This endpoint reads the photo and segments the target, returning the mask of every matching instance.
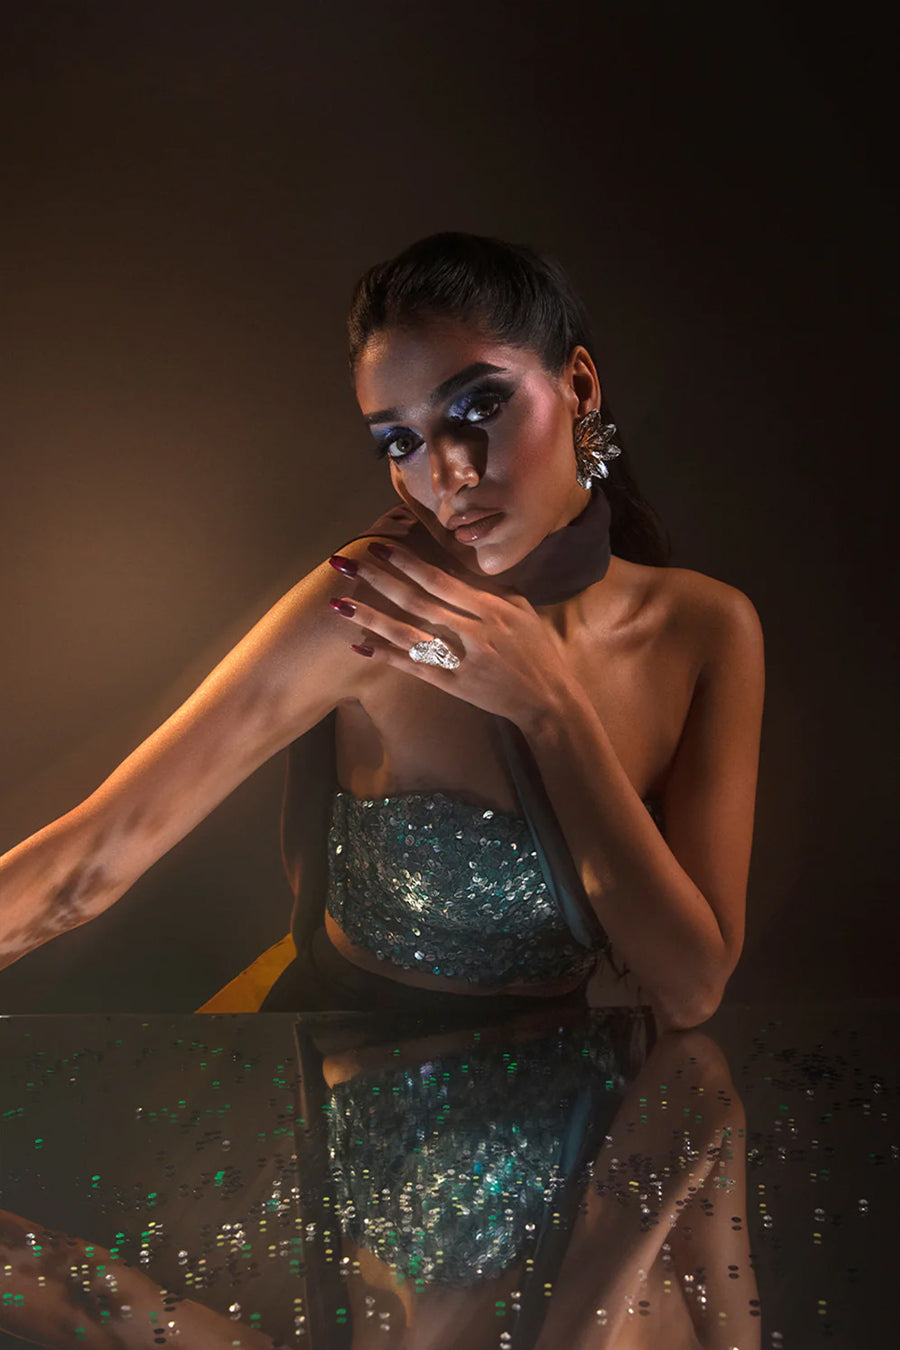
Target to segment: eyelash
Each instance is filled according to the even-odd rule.
[[[469,391],[456,406],[462,406],[462,415],[448,416],[448,422],[463,424],[467,422],[467,415],[479,402],[490,400],[497,405],[494,410],[469,425],[479,425],[493,419],[512,396],[512,390],[488,386],[484,386]],[[379,459],[387,458],[395,462],[402,462],[417,450],[424,442],[420,439],[413,449],[398,455],[389,455],[389,448],[395,441],[413,433],[397,433],[385,435],[376,442],[374,452]]]

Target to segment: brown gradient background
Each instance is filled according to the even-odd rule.
[[[2,377],[0,847],[6,848],[84,798],[183,698],[280,593],[392,501],[386,470],[370,455],[345,374],[344,309],[357,274],[418,236],[447,227],[494,233],[554,251],[575,276],[595,317],[600,375],[642,485],[670,528],[675,560],[743,588],[758,606],[767,639],[768,693],[746,950],[728,997],[893,993],[897,935],[893,715],[897,676],[887,617],[895,428],[884,397],[890,348],[887,262],[895,228],[886,155],[886,37],[858,7],[859,32],[811,33],[768,3],[749,8],[744,28],[724,8],[567,6],[502,2],[54,4],[11,0],[2,7]],[[44,948],[0,975],[0,1011],[190,1010],[287,930],[290,899],[277,848],[282,759],[269,763],[97,922]]]

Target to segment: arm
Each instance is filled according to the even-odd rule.
[[[4,1276],[3,1300],[0,1304],[0,1327],[32,1344],[59,1350],[150,1350],[175,1338],[193,1350],[277,1350],[272,1338],[190,1299],[177,1298],[143,1272],[121,1260],[112,1250],[74,1238],[0,1209],[0,1255]]]
[[[619,1346],[628,1335],[635,1303],[646,1297],[647,1344],[687,1346],[695,1350],[760,1350],[760,1327],[747,1300],[758,1296],[746,1227],[745,1114],[720,1047],[705,1034],[694,1030],[666,1034],[658,1040],[636,1079],[630,1084],[591,1168],[592,1180],[584,1194],[538,1344],[539,1350],[562,1346],[583,1350]],[[598,1326],[595,1309],[605,1307],[609,1320]],[[685,1334],[688,1317],[693,1322],[696,1340]],[[706,1304],[692,1297],[705,1287]]]
[[[570,682],[558,685],[520,724],[531,747],[590,900],[614,946],[635,973],[667,1027],[690,1027],[711,1015],[738,960],[743,942],[746,892],[752,834],[764,679],[761,631],[754,608],[741,592],[722,587],[703,624],[704,656],[686,723],[662,794],[666,839],[660,835],[622,768],[603,726],[585,693]]]
[[[347,661],[346,633],[326,602],[334,587],[334,572],[326,563],[316,568],[281,599],[211,673],[181,707],[113,771],[91,796],[0,858],[0,969],[57,935],[91,920],[112,905],[145,871],[201,821],[256,768],[324,717],[338,702],[354,696],[361,663]]]
[[[733,588],[695,577],[677,598],[673,621],[687,636],[697,674],[690,708],[663,792],[666,839],[657,830],[621,764],[597,712],[571,668],[562,640],[522,596],[490,594],[423,562],[407,549],[396,547],[367,558],[355,573],[419,622],[414,624],[355,600],[347,615],[370,634],[375,658],[515,723],[528,741],[589,899],[614,947],[639,979],[665,1028],[688,1028],[712,1014],[741,952],[754,807],[764,679],[761,630],[750,600]],[[463,660],[453,671],[409,662],[409,645],[433,633],[461,649]]]

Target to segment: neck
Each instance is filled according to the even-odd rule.
[[[609,534],[610,510],[607,498],[600,487],[592,486],[587,504],[569,523],[550,533],[522,561],[496,576],[496,580],[517,590],[534,605],[546,605],[566,601],[606,575],[611,556]],[[416,540],[425,557],[446,568],[449,555],[407,505],[396,505],[379,517],[365,533],[354,538],[376,536],[401,540],[408,538]],[[448,568],[456,571],[457,564]]]
[[[498,580],[515,588],[534,604],[550,604],[568,599],[603,577],[608,569],[611,555],[609,537],[610,511],[606,496],[599,487],[593,486],[585,507],[567,524],[547,535],[536,548],[518,563],[498,575]]]

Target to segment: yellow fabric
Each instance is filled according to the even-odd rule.
[[[195,1011],[198,1013],[229,1013],[258,1011],[268,991],[296,954],[296,949],[290,933],[256,958],[253,963],[236,976]]]

